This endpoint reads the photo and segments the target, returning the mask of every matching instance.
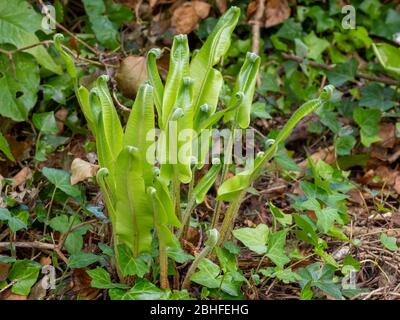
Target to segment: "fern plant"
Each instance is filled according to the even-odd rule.
[[[157,70],[156,60],[163,53],[158,49],[151,49],[147,56],[147,72],[149,80],[141,85],[125,127],[120,120],[107,85],[108,76],[100,76],[91,90],[78,85],[78,73],[71,57],[63,51],[61,45],[62,35],[55,35],[55,44],[65,63],[68,72],[75,82],[76,95],[89,127],[96,139],[96,146],[100,168],[97,174],[97,180],[103,193],[112,225],[117,271],[122,279],[132,274],[125,265],[127,250],[135,260],[143,253],[150,252],[154,236],[158,241],[160,272],[160,284],[162,288],[168,288],[168,247],[179,247],[179,238],[184,237],[192,211],[198,204],[202,203],[219,176],[222,183],[218,189],[218,196],[212,223],[212,238],[194,262],[184,282],[187,288],[200,259],[212,252],[212,248],[226,237],[233,225],[246,190],[262,172],[265,163],[272,159],[279,144],[285,140],[298,121],[327,101],[332,93],[332,88],[328,87],[319,98],[308,102],[296,111],[267,151],[255,159],[253,166],[228,179],[230,164],[215,161],[197,182],[193,173],[203,167],[211,138],[210,129],[224,124],[232,129],[246,129],[250,122],[250,111],[255,89],[256,77],[260,64],[260,59],[255,53],[248,53],[238,75],[228,104],[223,108],[218,107],[223,81],[222,74],[215,67],[229,49],[231,35],[239,19],[240,10],[232,6],[220,19],[201,49],[191,57],[186,35],[175,35],[170,55],[169,73],[164,84]],[[223,200],[230,204],[221,226],[218,225]],[[228,139],[228,153],[223,156],[229,158],[234,137],[232,133]],[[188,193],[182,193],[181,184],[188,184]],[[184,132],[184,139],[176,138]],[[198,139],[205,143],[198,145]],[[155,134],[158,127],[160,134]]]

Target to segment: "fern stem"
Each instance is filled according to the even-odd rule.
[[[169,287],[168,274],[168,261],[167,250],[165,244],[161,240],[159,236],[159,253],[160,273],[160,287],[163,289],[168,289]]]

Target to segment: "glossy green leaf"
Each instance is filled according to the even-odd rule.
[[[311,100],[305,103],[298,109],[294,113],[281,130],[272,144],[267,150],[266,152],[258,156],[254,162],[253,168],[244,171],[230,178],[223,183],[218,190],[218,199],[222,200],[231,201],[237,198],[241,192],[248,188],[253,181],[260,175],[265,164],[272,159],[281,143],[285,141],[299,121],[304,117],[318,108],[331,99],[334,88],[333,86],[326,86],[321,94],[319,98]]]
[[[189,53],[188,40],[186,35],[178,35],[174,37],[173,45],[171,49],[169,69],[167,79],[165,84],[165,88],[163,96],[162,115],[162,123],[164,127],[166,127],[170,118],[171,113],[174,107],[183,107],[176,104],[178,100],[179,92],[183,82],[183,78],[189,76]]]
[[[70,55],[65,52],[61,45],[61,41],[65,38],[62,34],[55,34],[53,38],[54,40],[54,44],[57,50],[60,54],[65,64],[66,68],[67,71],[70,77],[76,82],[77,80],[77,71],[75,67],[75,63],[73,59]]]
[[[112,283],[110,275],[106,270],[100,267],[96,267],[98,268],[92,270],[88,270],[87,273],[91,278],[91,286],[94,288],[104,289],[123,288],[128,288],[127,284]]]
[[[339,86],[347,82],[347,81],[351,81],[354,80],[358,67],[358,62],[354,58],[341,64],[336,65],[333,69],[326,72],[329,82],[330,83],[335,86]]]
[[[101,124],[104,128],[104,133],[105,137],[104,141],[107,146],[109,152],[111,157],[114,161],[122,148],[123,142],[123,130],[116,110],[114,105],[107,85],[108,77],[104,75],[98,78],[96,82],[96,86],[93,90],[93,92],[98,98],[101,105],[101,117],[102,119]]]
[[[268,249],[266,255],[267,257],[271,259],[271,261],[275,263],[278,267],[283,268],[285,264],[289,262],[291,260],[286,256],[284,247],[285,247],[287,230],[281,230],[281,231],[270,233],[268,237]]]
[[[396,237],[392,237],[388,236],[384,233],[381,233],[380,238],[381,243],[385,246],[384,247],[394,252],[398,250],[397,241]]]
[[[25,0],[15,0],[10,2],[4,1],[0,1],[0,44],[3,43],[11,44],[18,48],[22,48],[36,44],[41,42],[35,34],[37,31],[42,30],[42,24],[43,16],[34,10],[31,4]],[[60,74],[62,73],[61,67],[57,65],[47,51],[44,46],[35,46],[35,47],[23,51],[35,57],[38,63],[47,69],[55,73]],[[19,79],[23,79],[23,77],[16,77]],[[26,72],[25,77],[30,73]]]
[[[148,271],[148,266],[142,257],[134,257],[129,249],[126,245],[118,245],[118,260],[119,266],[124,276],[137,276],[142,278]]]
[[[11,291],[15,294],[25,296],[29,295],[30,291],[32,287],[36,282],[39,275],[39,272],[41,268],[40,264],[34,261],[28,260],[17,260],[13,265],[12,269],[10,271],[8,276],[9,280],[14,282]]]
[[[68,260],[68,267],[72,269],[77,268],[84,268],[89,266],[95,263],[102,261],[102,257],[94,254],[92,253],[81,252],[77,252],[77,253],[71,255]]]
[[[36,128],[40,130],[40,132],[50,134],[55,134],[59,131],[53,111],[49,112],[39,113],[35,113],[32,117],[32,121]]]
[[[359,125],[360,129],[361,141],[364,146],[369,147],[371,144],[381,140],[379,136],[379,125],[381,116],[381,112],[377,109],[373,109],[357,108],[353,114],[354,121]]]
[[[99,114],[100,110],[99,109],[101,108],[96,108],[96,104],[91,104],[90,97],[90,93],[86,87],[80,86],[76,91],[76,95],[80,106],[83,113],[88,124],[89,129],[90,129],[95,136],[96,136],[96,131],[98,120],[97,121]]]
[[[240,14],[239,8],[235,7],[231,7],[220,19],[202,47],[192,60],[190,66],[190,75],[194,81],[193,94],[193,107],[195,111],[195,128],[199,127],[202,114],[200,108],[203,105],[209,105],[211,109],[210,114],[214,113],[217,105],[219,95],[222,85],[222,76],[220,72],[213,68],[229,49],[231,41],[231,35],[238,21]]]

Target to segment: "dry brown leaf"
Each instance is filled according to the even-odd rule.
[[[318,160],[322,160],[327,163],[330,164],[334,163],[336,160],[334,149],[334,146],[331,146],[327,148],[320,149],[309,157],[314,161],[312,162],[317,162]],[[301,161],[298,165],[303,168],[307,167],[307,160]]]
[[[23,167],[13,178],[13,185],[14,187],[19,186],[23,184],[29,179],[32,177],[32,170],[28,167]]]
[[[95,176],[100,166],[92,164],[79,158],[75,158],[77,159],[74,159],[71,165],[71,185],[73,185],[88,178]]]
[[[255,15],[255,13],[257,9],[257,3],[259,2],[255,1],[251,1],[253,2],[250,2],[247,8],[246,14],[247,16],[247,18],[250,18],[254,13]]]
[[[400,173],[398,173],[395,179],[393,187],[395,191],[399,194],[400,194]]]
[[[10,266],[9,264],[1,263],[0,264],[0,282],[6,280],[8,276],[8,271],[9,273]]]
[[[376,143],[376,145],[377,145],[384,148],[392,148],[397,144],[399,143],[399,140],[396,135],[396,128],[394,124],[392,123],[381,123],[380,125],[379,132],[379,136],[382,140]]]
[[[65,108],[61,108],[55,113],[55,117],[58,121],[59,120],[63,122],[67,119],[69,111],[67,111],[69,110]]]
[[[266,16],[265,25],[266,28],[274,26],[281,23],[288,18],[289,18],[290,14],[290,9],[287,0],[268,0],[266,5],[265,12],[265,18]]]
[[[123,59],[117,72],[115,77],[117,82],[118,87],[125,97],[134,98],[140,85],[147,79],[146,64],[146,58],[141,56],[129,56]]]
[[[185,2],[174,10],[171,21],[172,27],[175,29],[176,33],[187,34],[193,31],[197,27],[199,20],[206,18],[209,14],[211,7],[211,5],[205,2],[199,1],[192,1],[190,2]]]
[[[227,9],[227,4],[226,0],[216,0],[216,5],[218,9],[221,14],[225,13]]]

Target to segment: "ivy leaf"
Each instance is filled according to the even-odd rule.
[[[77,230],[73,230],[75,231],[69,233],[65,241],[65,247],[67,250],[71,255],[78,254],[79,254],[83,246],[83,239],[82,237]]]
[[[168,294],[160,289],[149,281],[141,279],[141,280],[137,281],[134,287],[127,291],[119,289],[110,289],[109,293],[111,300],[159,300],[168,298]]]
[[[272,233],[269,235],[268,244],[268,250],[266,256],[272,260],[278,267],[283,268],[284,265],[290,261],[290,259],[286,256],[284,246],[285,248],[286,236],[287,232],[286,230],[282,230],[277,232]]]
[[[274,272],[272,276],[274,276],[285,284],[294,283],[300,280],[301,278],[298,274],[294,272],[289,268],[289,269],[278,270]]]
[[[341,156],[346,155],[350,155],[351,151],[355,145],[356,143],[356,139],[351,135],[347,135],[338,137],[335,142],[335,146],[337,154]]]
[[[326,264],[321,267],[321,263],[317,262],[310,265],[305,268],[300,268],[298,272],[302,279],[298,281],[303,290],[306,288],[316,287],[333,297],[337,299],[342,299],[342,295],[338,284],[333,280],[335,276],[334,274],[336,269],[333,265]],[[306,294],[310,299],[310,291]],[[312,298],[312,291],[311,296]]]
[[[0,43],[4,43],[11,44],[18,48],[25,47],[39,43],[40,41],[34,33],[42,29],[41,27],[43,16],[34,10],[32,6],[28,1],[22,0],[15,0],[13,1],[0,1]],[[54,61],[43,46],[37,46],[24,51],[35,57],[38,63],[47,69],[55,73],[60,74],[62,73],[62,69]],[[16,77],[17,79],[22,80],[26,77],[30,77],[29,73],[33,71],[29,71],[21,77]]]
[[[112,283],[110,276],[110,275],[107,271],[100,267],[98,267],[95,269],[86,271],[91,278],[91,286],[94,288],[104,289],[121,288],[128,288],[128,286],[124,284],[114,283]]]
[[[120,268],[124,276],[132,276],[136,275],[142,278],[148,271],[148,264],[144,261],[143,257],[133,257],[132,253],[131,253],[129,248],[125,245],[119,245],[118,248]]]
[[[70,182],[70,174],[67,172],[63,170],[45,167],[44,167],[42,171],[42,173],[51,183],[55,185],[55,187],[59,189],[72,197],[79,197],[81,193],[78,187],[76,186],[72,186]]]
[[[217,279],[216,279],[220,273],[220,267],[208,259],[203,259],[199,264],[199,271],[193,274],[191,280],[203,286],[210,288],[219,288],[222,282]]]
[[[354,110],[353,117],[355,122],[359,125],[360,129],[361,141],[364,146],[369,147],[373,143],[381,140],[379,136],[379,125],[381,114],[379,110],[373,109],[358,108]]]
[[[394,90],[390,88],[382,86],[377,83],[371,83],[361,89],[361,98],[359,104],[361,106],[375,108],[380,110],[385,111],[393,107],[396,103],[392,100],[395,94]]]
[[[387,234],[381,233],[380,238],[381,243],[388,249],[394,252],[397,251],[398,247],[397,245],[397,241],[395,237],[391,237],[386,235]]]
[[[14,263],[12,268],[8,276],[9,280],[16,282],[13,286],[11,291],[16,294],[27,296],[29,293],[32,287],[35,283],[38,277],[41,266],[39,263],[29,260],[19,260]]]
[[[96,255],[92,253],[79,252],[70,256],[68,260],[68,265],[71,269],[80,268],[84,268],[92,264],[103,261],[103,257]]]
[[[329,83],[337,87],[342,85],[348,81],[350,81],[354,80],[358,67],[358,63],[356,59],[353,58],[343,63],[339,64],[338,64],[331,70],[327,71],[326,73],[328,77]]]
[[[241,241],[246,247],[255,252],[259,254],[264,254],[267,250],[266,242],[267,244],[268,235],[269,231],[267,225],[263,224],[259,224],[256,228],[245,228],[237,229],[232,232],[235,238]]]
[[[59,131],[53,111],[49,112],[39,113],[34,113],[32,117],[32,121],[36,128],[40,130],[42,133],[55,134]]]
[[[8,141],[6,139],[0,131],[0,151],[2,151],[6,157],[10,160],[15,162],[15,160],[13,156],[9,147]]]
[[[37,100],[37,93],[39,89],[39,84],[40,80],[39,73],[39,68],[36,62],[29,54],[19,52],[13,55],[13,68],[6,56],[0,54],[0,100],[2,103],[0,110],[0,115],[10,118],[16,121],[22,121],[27,119],[29,111],[33,108]]]

